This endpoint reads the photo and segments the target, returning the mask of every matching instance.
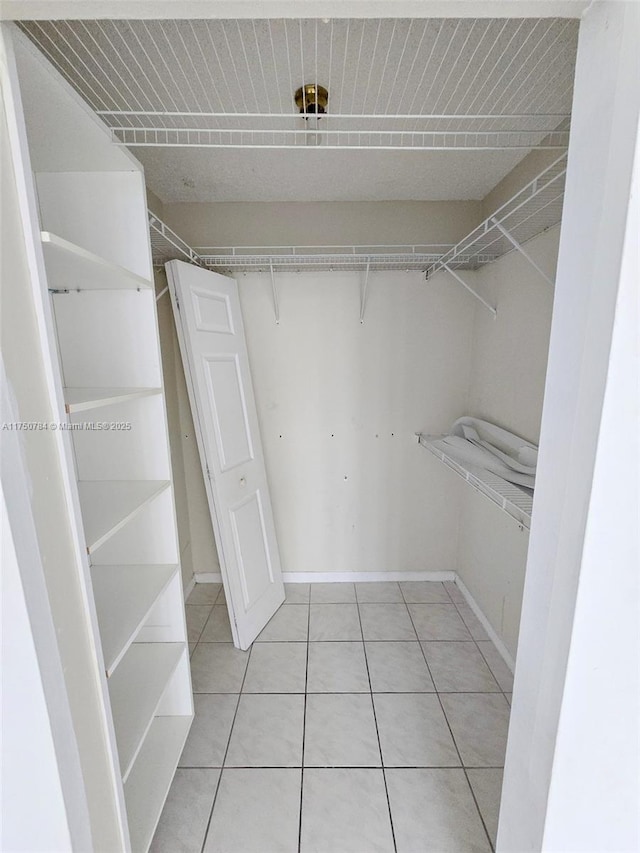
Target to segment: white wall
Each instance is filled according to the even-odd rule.
[[[283,570],[298,572],[449,570],[455,569],[459,496],[463,485],[434,458],[416,444],[415,431],[441,432],[465,410],[474,305],[464,290],[446,280],[426,283],[421,273],[371,272],[364,325],[359,323],[359,273],[310,273],[277,275],[281,321],[275,325],[269,275],[252,274],[240,277],[240,294]]]
[[[163,206],[166,223],[193,247],[222,246],[255,246],[454,243],[466,235],[481,219],[481,203],[476,201],[430,202],[399,201],[395,202],[346,202],[202,203],[168,203]]]
[[[539,438],[553,299],[552,288],[521,254],[512,252],[491,265],[484,266],[474,278],[474,286],[492,304],[498,306],[496,319],[476,302],[467,411],[473,415],[494,422],[538,444]],[[497,507],[472,490],[466,489],[462,504],[458,558],[458,571],[465,584],[514,658],[516,652],[529,534]],[[552,279],[557,261],[559,226],[527,242],[526,251]]]
[[[541,448],[521,624],[498,841],[498,851],[629,851],[638,849],[639,754],[638,743],[638,491],[637,257],[638,209],[628,221],[633,163],[637,148],[640,95],[637,46],[640,29],[640,7],[637,3],[595,2],[586,11],[580,30],[565,200],[541,434]]]

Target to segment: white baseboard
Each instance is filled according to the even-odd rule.
[[[200,573],[196,572],[194,576],[196,583],[222,583],[222,577],[221,573],[205,572]]]
[[[512,656],[509,652],[501,639],[493,628],[481,609],[459,576],[456,575],[455,583],[462,593],[465,599],[483,626],[501,656],[512,673],[514,672],[515,666],[515,662]]]
[[[283,582],[288,583],[366,582],[405,581],[432,581],[439,582],[455,580],[456,576],[455,571],[441,571],[437,572],[425,571],[407,571],[399,572],[390,571],[386,572],[283,572]],[[194,583],[222,583],[222,577],[220,573],[205,573],[195,573]]]
[[[449,571],[432,572],[428,571],[383,571],[377,572],[283,572],[283,579],[285,583],[323,583],[370,582],[416,581],[455,581],[455,572]]]
[[[193,590],[196,584],[196,579],[193,575],[191,579],[188,583],[184,590],[184,600],[186,601]]]

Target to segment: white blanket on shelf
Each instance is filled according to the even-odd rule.
[[[454,423],[449,433],[435,440],[433,444],[455,460],[464,465],[470,465],[496,474],[507,481],[530,489],[534,489],[538,448],[515,434],[486,421],[467,416],[459,419]]]

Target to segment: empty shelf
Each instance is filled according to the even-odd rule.
[[[132,853],[146,853],[150,845],[185,742],[192,722],[192,716],[167,716],[155,717],[124,787],[128,821]]]
[[[94,565],[91,569],[92,581],[104,659],[107,676],[111,676],[141,627],[145,622],[154,605],[178,571],[178,565],[163,564],[159,565]]]
[[[64,390],[65,402],[66,413],[75,413],[89,410],[161,393],[161,388],[68,388]]]
[[[150,280],[93,253],[52,233],[43,231],[41,236],[50,288],[54,290],[121,289],[149,289],[153,286]]]
[[[516,485],[510,483],[497,475],[479,468],[465,467],[435,446],[434,442],[441,439],[441,436],[433,436],[419,435],[419,443],[465,480],[478,491],[490,499],[525,528],[530,529],[533,498],[528,492]]]
[[[151,501],[170,485],[170,481],[80,481],[78,484],[87,551],[90,555],[134,517]]]
[[[108,683],[122,778],[125,781],[138,754],[169,681],[186,649],[185,643],[133,643]]]

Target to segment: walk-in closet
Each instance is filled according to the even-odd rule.
[[[607,707],[579,701],[598,692],[604,668],[590,666],[594,618],[623,630],[633,595],[610,601],[589,569],[610,545],[605,513],[596,514],[602,453],[616,454],[606,421],[626,424],[630,392],[611,378],[632,330],[616,318],[630,299],[631,183],[638,124],[637,5],[625,2],[567,2],[281,3],[166,3],[28,2],[7,2],[2,25],[3,365],[3,523],[7,532],[7,624],[24,669],[6,667],[13,749],[7,760],[12,804],[2,849],[148,853],[389,853],[590,849],[584,839],[613,824],[599,850],[626,850],[625,806],[638,783],[611,776],[608,806],[595,779],[607,774],[594,757],[587,773],[583,738],[600,729]],[[39,759],[40,822],[27,818],[32,780],[23,767]],[[582,805],[565,808],[580,778]]]

